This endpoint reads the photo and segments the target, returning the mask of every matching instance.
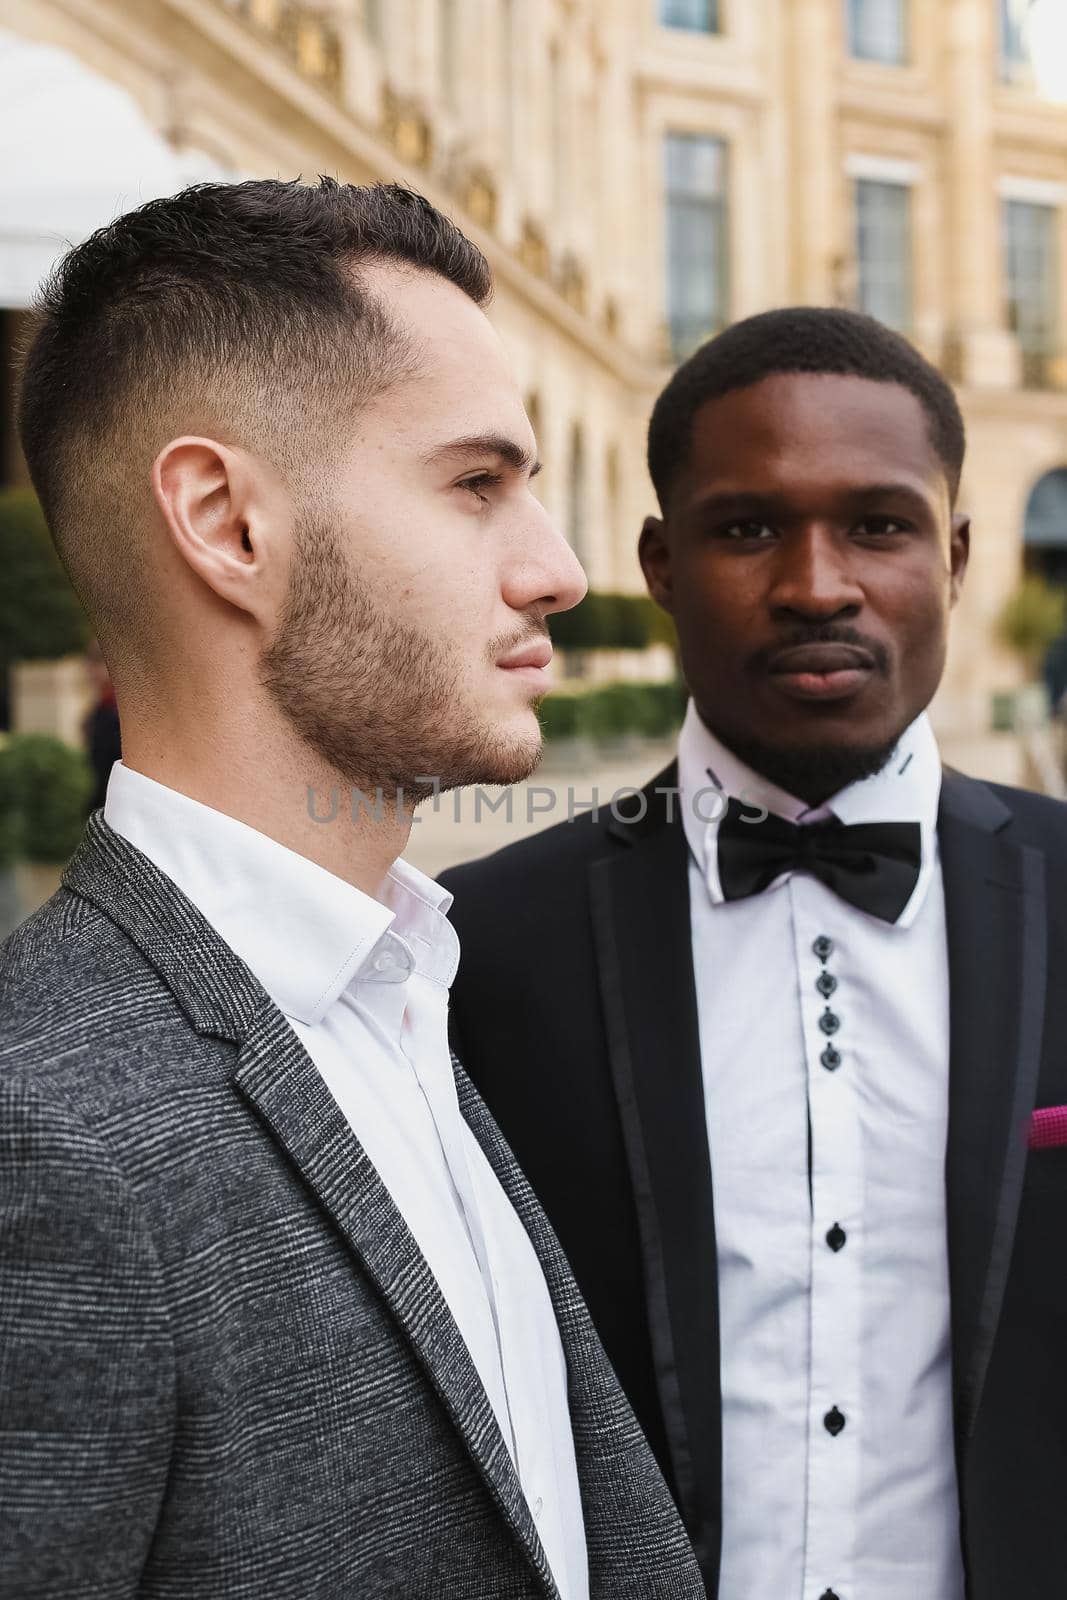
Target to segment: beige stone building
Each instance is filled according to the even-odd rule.
[[[5,341],[11,341],[34,281],[60,245],[125,207],[197,176],[335,173],[353,181],[403,178],[452,211],[487,253],[498,280],[494,316],[512,352],[547,466],[542,491],[600,588],[636,588],[635,533],[653,501],[643,462],[646,414],[674,359],[730,319],[791,301],[861,305],[904,330],[957,381],[972,440],[964,493],[975,520],[974,561],[937,717],[948,733],[978,734],[988,726],[992,691],[1014,683],[1019,668],[995,643],[995,617],[1028,561],[1067,577],[1067,105],[1054,99],[1067,72],[1067,0],[146,0],[6,0],[0,67],[16,95],[1,96],[0,294]],[[3,477],[21,471],[5,404]]]

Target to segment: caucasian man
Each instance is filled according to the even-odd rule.
[[[951,388],[905,340],[856,313],[807,308],[772,312],[735,325],[696,353],[672,378],[652,413],[648,462],[662,512],[644,525],[639,552],[651,595],[674,616],[691,700],[673,765],[619,817],[605,809],[448,875],[464,954],[453,1002],[456,1043],[557,1229],[611,1358],[672,1484],[713,1597],[754,1600],[1057,1600],[1067,1571],[1067,1367],[1067,1278],[1060,1268],[1067,1203],[1067,823],[1062,803],[943,772],[926,711],[943,673],[950,615],[965,577],[970,527],[957,505],[965,432]]]
[[[700,1581],[670,1498],[591,1328],[563,1255],[504,1144],[447,1048],[446,998],[458,955],[444,891],[400,861],[414,802],[432,786],[524,776],[540,750],[534,707],[549,654],[545,618],[583,594],[582,572],[530,490],[536,442],[484,307],[491,289],[486,261],[449,221],[413,192],[323,182],[202,186],[123,217],[69,254],[47,291],[22,382],[21,439],[59,550],[90,614],[117,691],[124,753],[58,895],[6,945],[0,964],[0,1590],[20,1600],[166,1600],[695,1596]]]

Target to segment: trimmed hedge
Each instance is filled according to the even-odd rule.
[[[88,643],[91,627],[56,555],[39,503],[30,489],[11,488],[0,491],[0,572],[4,573],[0,590],[0,674],[17,660],[55,659],[82,651]]]
[[[655,643],[664,642],[673,645],[675,636],[671,619],[647,595],[591,592],[575,608],[552,615],[548,620],[551,637],[563,649],[643,649]]]
[[[653,738],[666,737],[679,727],[685,714],[686,692],[681,683],[673,682],[619,682],[575,694],[561,693],[551,695],[541,703],[539,714],[545,739],[551,741],[582,737],[595,743],[607,743],[631,735]]]
[[[60,865],[70,858],[81,837],[94,778],[86,754],[49,735],[25,733],[11,735],[0,743],[0,867],[19,860]]]

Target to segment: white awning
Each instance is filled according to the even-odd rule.
[[[125,211],[196,182],[234,177],[201,151],[175,150],[149,123],[131,95],[66,52],[0,29],[0,307],[25,308],[55,261],[72,245]]]

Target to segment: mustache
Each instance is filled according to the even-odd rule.
[[[812,645],[835,644],[850,646],[865,651],[874,662],[875,671],[888,678],[891,664],[889,651],[883,643],[847,625],[838,623],[807,625],[799,624],[784,632],[772,643],[757,650],[750,656],[748,664],[751,670],[758,673],[769,673],[774,660],[783,650]]]
[[[527,627],[512,633],[502,634],[493,639],[487,647],[486,656],[491,665],[504,656],[509,655],[536,641],[551,638],[546,618],[531,618]]]

